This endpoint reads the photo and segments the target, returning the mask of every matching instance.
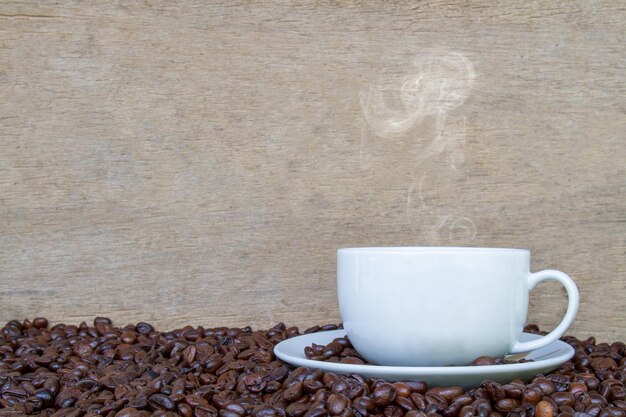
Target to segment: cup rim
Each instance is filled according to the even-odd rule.
[[[498,252],[521,253],[525,253],[529,254],[530,250],[526,249],[512,248],[480,247],[470,247],[452,246],[448,247],[444,246],[434,246],[430,247],[426,246],[422,247],[418,246],[392,246],[388,247],[381,246],[377,247],[349,247],[336,249],[338,253],[343,252],[381,252],[404,253],[426,253],[431,252],[435,253],[440,252],[456,253],[477,252]]]

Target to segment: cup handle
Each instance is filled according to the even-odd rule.
[[[579,305],[579,294],[577,286],[571,278],[566,274],[557,270],[543,270],[529,275],[528,282],[529,284],[528,289],[529,291],[541,282],[551,280],[560,282],[566,289],[568,296],[568,306],[564,318],[556,328],[546,335],[538,339],[527,342],[523,342],[517,341],[512,348],[510,353],[518,353],[531,351],[547,345],[555,341],[563,335],[573,322],[578,311]]]

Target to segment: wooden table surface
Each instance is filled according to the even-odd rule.
[[[583,304],[571,333],[606,340],[626,340],[626,12],[621,1],[555,1],[285,2],[280,4],[221,1],[134,2],[62,1],[47,2],[6,0],[0,7],[0,320],[47,315],[53,322],[90,320],[96,315],[109,315],[119,324],[149,321],[165,329],[185,324],[270,326],[280,321],[302,326],[339,320],[335,286],[335,252],[338,247],[384,245],[443,245],[520,247],[532,249],[532,269],[556,268],[571,274],[579,285]],[[532,293],[529,320],[548,328],[557,324],[565,308],[564,290],[547,283]]]

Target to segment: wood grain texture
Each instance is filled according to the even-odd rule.
[[[54,321],[77,322],[108,314],[119,324],[146,320],[166,329],[185,324],[266,326],[282,321],[301,326],[339,320],[335,289],[335,250],[340,247],[374,245],[461,245],[523,247],[533,251],[533,269],[554,268],[569,272],[580,286],[582,305],[571,334],[609,340],[626,340],[626,134],[626,11],[621,1],[496,2],[466,1],[284,3],[280,5],[193,1],[36,2],[7,0],[0,5],[0,320],[46,315]],[[466,58],[475,73],[474,84],[462,103],[441,115],[431,114],[401,133],[381,136],[365,118],[361,100],[371,86],[380,87],[389,108],[402,115],[399,88],[416,71],[418,59],[453,56]],[[547,284],[532,294],[529,321],[554,327],[565,308],[564,290]]]

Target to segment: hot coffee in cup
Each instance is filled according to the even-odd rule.
[[[352,344],[366,360],[381,365],[426,366],[467,365],[480,356],[500,357],[510,353],[528,352],[551,343],[563,335],[574,319],[578,310],[579,298],[577,287],[571,278],[560,271],[548,270],[530,273],[530,252],[522,249],[431,247],[372,247],[338,249],[337,270],[338,299],[343,325]],[[554,330],[542,338],[528,342],[518,341],[527,317],[529,293],[538,283],[549,280],[558,281],[566,288],[568,296],[568,307],[564,318]]]

